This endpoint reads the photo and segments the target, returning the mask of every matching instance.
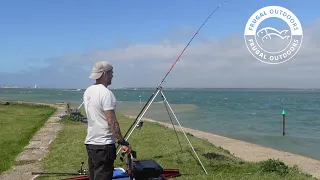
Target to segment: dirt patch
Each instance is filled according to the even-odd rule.
[[[208,159],[223,160],[228,159],[226,156],[214,153],[207,153],[202,155],[204,156],[204,157]]]
[[[32,164],[37,162],[37,160],[24,160],[22,161],[17,161],[15,162],[15,166],[25,165],[28,164]]]

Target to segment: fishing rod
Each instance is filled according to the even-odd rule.
[[[84,162],[81,162],[81,166],[79,171],[78,169],[78,172],[31,172],[32,175],[88,175],[89,172],[88,169],[83,169],[83,166]]]
[[[162,87],[161,86],[167,77],[181,57],[187,48],[193,40],[200,30],[210,18],[226,1],[227,0],[225,0],[215,8],[202,24],[193,36],[188,43],[184,48],[180,54],[174,62],[168,71],[165,75],[160,83],[156,89],[152,94],[146,103],[141,110],[136,118],[127,131],[124,136],[124,139],[127,141],[129,137],[125,137],[129,134],[129,136],[130,136],[134,129],[131,128],[133,128],[135,124],[139,124],[141,120],[140,116],[145,113],[146,113],[146,111],[149,107],[159,92],[159,91]],[[118,154],[120,150],[116,153]],[[130,135],[129,133],[130,130]],[[117,149],[119,146],[118,144],[118,146]]]

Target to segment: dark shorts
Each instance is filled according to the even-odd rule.
[[[90,180],[112,180],[114,167],[114,162],[116,158],[116,148],[115,144],[111,144],[109,145],[86,145],[86,147],[88,155],[88,160],[89,172]]]

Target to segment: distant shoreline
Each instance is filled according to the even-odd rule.
[[[193,88],[189,87],[184,88],[178,87],[164,87],[161,89],[166,90],[290,90],[309,91],[319,91],[320,89],[320,88],[253,88],[239,88],[235,87],[223,88],[224,87],[218,88]],[[85,90],[85,88],[51,88],[45,87],[41,88],[27,87],[16,87],[18,86],[10,87],[5,87],[1,86],[0,89],[31,89],[35,90],[42,89],[46,89],[65,90],[77,90],[82,89],[80,90]],[[157,88],[155,87],[135,87],[137,88],[132,87],[114,88],[110,87],[110,89],[115,90],[154,90]]]

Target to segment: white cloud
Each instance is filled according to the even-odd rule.
[[[315,87],[320,88],[319,80],[317,78],[320,74],[320,61],[318,61],[320,53],[320,38],[318,34],[320,31],[320,21],[315,21],[315,23],[308,27],[304,26],[304,35],[302,47],[293,59],[285,63],[277,65],[271,65],[265,64],[255,59],[246,48],[242,32],[238,35],[234,35],[222,40],[210,39],[210,37],[204,40],[203,36],[198,40],[196,35],[194,40],[187,49],[172,71],[164,86],[201,87],[292,87],[296,88],[303,87]],[[87,77],[93,63],[99,60],[106,60],[111,62],[115,67],[115,73],[114,86],[118,87],[129,86],[157,86],[166,73],[185,46],[189,39],[183,42],[177,40],[185,39],[186,35],[192,36],[190,28],[184,28],[180,35],[176,30],[165,39],[157,43],[134,43],[128,44],[121,40],[121,46],[109,49],[102,49],[81,53],[72,53],[56,58],[52,67],[59,66],[77,65],[80,67],[86,67],[86,71],[75,71],[83,77]],[[69,72],[68,77],[77,77],[80,75]]]

